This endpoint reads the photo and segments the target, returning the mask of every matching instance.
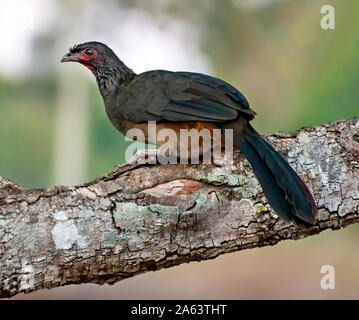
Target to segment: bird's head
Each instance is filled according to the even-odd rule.
[[[118,59],[114,52],[111,49],[101,42],[92,41],[81,44],[76,45],[70,48],[68,53],[62,57],[61,62],[78,62],[82,64],[91,70],[99,69],[107,67],[112,64],[116,62]]]
[[[78,62],[90,69],[96,77],[98,83],[100,88],[101,92],[105,94],[113,90],[123,81],[131,79],[135,76],[135,73],[123,63],[111,49],[106,45],[100,42],[92,41],[73,46],[69,50],[69,52],[62,57],[61,62]]]

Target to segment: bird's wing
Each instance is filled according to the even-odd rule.
[[[241,113],[250,119],[254,118],[255,112],[249,108],[249,104],[245,97],[236,89],[224,81],[207,75],[195,73],[185,72],[153,71],[144,74],[141,82],[141,74],[137,81],[142,84],[137,91],[142,97],[128,102],[126,110],[124,110],[124,117],[128,120],[135,122],[139,122],[152,120],[163,121],[185,121],[227,122],[236,119],[239,113]],[[128,106],[129,102],[132,106]]]

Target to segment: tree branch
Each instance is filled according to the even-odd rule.
[[[302,229],[278,219],[266,202],[261,189],[248,163],[238,152],[235,156],[235,164],[231,170],[213,165],[137,165],[125,170],[114,171],[92,182],[73,187],[55,187],[38,190],[27,190],[0,176],[0,297],[12,296],[18,293],[76,283],[112,283],[148,271],[174,266],[185,262],[209,259],[228,252],[274,244],[284,239],[300,239],[320,232],[328,228],[337,229],[359,221],[359,120],[355,118],[311,128],[304,128],[294,133],[282,133],[273,135],[267,138],[288,160],[312,191],[319,209],[319,220],[313,227]]]

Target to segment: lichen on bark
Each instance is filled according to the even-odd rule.
[[[355,118],[311,128],[303,128],[294,133],[276,133],[267,139],[279,150],[303,179],[313,194],[319,209],[319,219],[313,227],[304,229],[280,220],[267,203],[261,188],[248,163],[239,152],[235,154],[234,164],[230,169],[213,165],[139,165],[111,172],[105,176],[85,184],[72,187],[55,187],[38,190],[26,190],[7,179],[0,177],[0,297],[11,296],[18,293],[76,283],[112,283],[151,270],[155,270],[188,262],[213,258],[223,253],[274,244],[284,239],[300,239],[329,228],[337,229],[359,221],[359,121]]]

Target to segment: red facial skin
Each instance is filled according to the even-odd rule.
[[[95,49],[91,49],[93,52],[93,54],[91,55],[86,54],[85,51],[91,48],[86,48],[88,49],[85,49],[81,51],[77,54],[79,59],[82,61],[87,62],[91,60],[96,58],[98,55],[97,51]]]
[[[73,61],[81,63],[89,69],[93,70],[95,67],[89,62],[94,60],[97,63],[102,64],[105,62],[101,60],[95,60],[98,56],[97,50],[90,48],[87,48],[77,53],[72,54],[70,53],[64,56],[61,61],[64,62]],[[89,49],[93,50],[93,54],[91,55],[86,54],[86,51]]]
[[[92,70],[95,68],[93,66],[86,63],[87,62],[91,61],[91,60],[96,58],[98,55],[97,51],[93,49],[93,54],[91,55],[89,55],[85,53],[87,49],[84,49],[78,53],[78,57],[80,61],[79,62],[81,63],[89,69]]]
[[[81,63],[89,69],[92,70],[94,69],[94,67],[85,63]]]

